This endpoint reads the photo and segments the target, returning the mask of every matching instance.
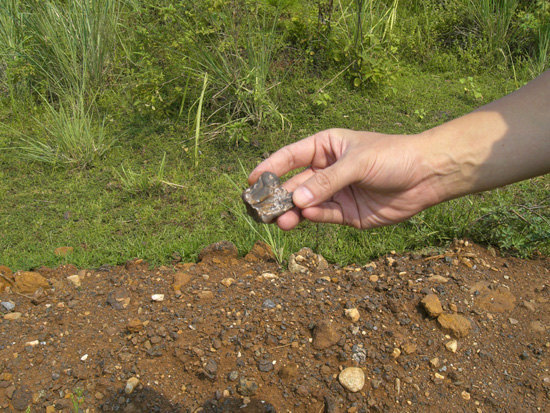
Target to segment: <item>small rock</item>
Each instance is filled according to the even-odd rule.
[[[257,392],[258,388],[258,384],[252,379],[242,378],[239,381],[239,385],[237,386],[237,390],[240,395],[247,397],[254,396]]]
[[[3,318],[6,320],[17,320],[21,318],[22,314],[23,313],[17,312],[13,312],[11,313],[5,314]]]
[[[442,375],[438,373],[435,373],[434,375],[436,379],[443,380],[445,377]]]
[[[331,321],[324,320],[317,323],[314,328],[312,332],[313,338],[313,347],[319,350],[325,349],[330,347],[337,343],[340,339],[340,334],[336,328]]]
[[[394,359],[397,359],[401,354],[401,350],[398,348],[394,348],[391,355]]]
[[[263,359],[258,362],[258,370],[262,372],[268,372],[272,370],[274,366],[272,361],[268,359]]]
[[[360,318],[360,314],[357,308],[353,308],[349,309],[345,309],[345,315],[347,319],[348,319],[352,322],[357,322]]]
[[[204,365],[203,367],[206,374],[210,379],[215,379],[217,375],[218,369],[218,365],[216,361],[212,359],[208,359]]]
[[[262,307],[265,309],[271,309],[276,308],[276,304],[270,299],[265,299],[262,305]]]
[[[207,290],[203,290],[198,293],[198,297],[202,300],[206,301],[208,300],[212,300],[214,297],[214,293],[211,291]]]
[[[433,357],[435,358],[430,359],[429,364],[430,362],[431,367],[436,368],[438,368],[440,365],[440,361],[438,357]]]
[[[245,261],[252,262],[266,261],[270,262],[276,261],[276,258],[273,252],[271,247],[266,243],[260,240],[256,241],[249,253],[244,257]]]
[[[273,172],[264,172],[254,184],[243,192],[241,197],[246,206],[247,212],[255,221],[262,223],[272,223],[276,218],[294,207],[292,200],[292,194],[282,187],[280,180]]]
[[[420,303],[422,307],[430,317],[434,318],[439,316],[443,311],[439,298],[434,294],[428,294],[422,299]]]
[[[238,371],[234,370],[228,374],[228,379],[231,381],[236,381],[238,379],[239,375]]]
[[[466,318],[460,315],[456,314],[449,314],[441,313],[437,319],[438,323],[444,331],[445,331],[457,338],[465,337],[469,334],[472,327],[470,321]]]
[[[471,397],[469,392],[466,391],[462,391],[461,393],[461,397],[465,400],[470,400]]]
[[[379,276],[375,274],[371,275],[370,274],[369,279],[370,281],[375,283],[376,282],[379,280]]]
[[[365,376],[364,372],[361,368],[355,367],[348,367],[340,372],[338,377],[339,381],[344,388],[351,392],[356,392],[360,391],[364,387],[365,381]]]
[[[513,318],[509,318],[509,320],[510,324],[515,325],[516,325],[520,322],[518,320]]]
[[[41,288],[46,289],[50,287],[49,283],[41,274],[37,272],[27,271],[20,271],[15,274],[15,290],[20,293],[25,294],[33,294]]]
[[[75,274],[68,277],[67,276],[67,280],[71,282],[74,286],[78,288],[81,287],[81,280],[79,275],[77,274]]]
[[[11,399],[13,406],[16,410],[22,411],[26,410],[28,406],[32,403],[32,393],[28,386],[24,385],[16,389],[12,395]]]
[[[431,275],[433,276],[429,276],[426,280],[427,282],[440,283],[447,283],[449,280],[449,278],[439,275]]]
[[[125,288],[120,288],[113,291],[108,294],[106,302],[112,307],[117,310],[121,310],[127,308],[130,302],[130,294]]]
[[[131,377],[131,378],[127,380],[124,391],[128,395],[132,393],[139,383],[139,379],[136,377]]]
[[[151,296],[151,300],[156,302],[160,302],[164,301],[164,294],[154,294]]]
[[[446,349],[454,353],[456,353],[458,345],[458,344],[457,340],[451,340],[445,344]]]
[[[26,346],[34,347],[38,345],[39,343],[39,341],[38,340],[34,340],[32,341],[26,342],[25,345]]]
[[[15,305],[13,302],[9,301],[4,301],[0,303],[0,304],[5,311],[10,312],[14,310],[15,309]]]
[[[221,284],[228,288],[236,281],[234,278],[228,277],[230,278],[225,278],[221,280]]]
[[[416,352],[417,347],[416,344],[412,343],[407,343],[402,346],[402,348],[403,352],[408,355],[413,353]]]
[[[202,262],[207,262],[211,261],[215,259],[230,259],[238,257],[238,251],[235,245],[228,241],[221,241],[209,245],[202,249],[198,256],[198,260]]]
[[[527,309],[532,312],[535,312],[536,310],[535,304],[529,301],[523,301],[522,303],[523,307]]]
[[[192,275],[187,272],[178,272],[174,274],[174,280],[172,286],[175,292],[177,293],[181,293],[181,289],[185,286],[191,281],[192,277]]]
[[[137,319],[130,319],[126,327],[128,331],[132,333],[136,333],[142,330],[143,330],[144,326],[143,322],[141,320]]]

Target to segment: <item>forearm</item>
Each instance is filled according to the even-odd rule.
[[[440,202],[466,194],[487,190],[546,173],[550,172],[550,71],[547,71],[532,82],[515,92],[483,107],[469,114],[429,130],[419,135],[416,141],[417,149],[421,155],[426,181],[437,193]]]

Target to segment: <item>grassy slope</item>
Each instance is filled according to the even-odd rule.
[[[292,123],[292,132],[255,132],[251,139],[258,142],[257,146],[243,145],[237,148],[226,143],[225,135],[202,145],[199,168],[193,168],[192,150],[183,152],[184,129],[176,124],[143,122],[133,126],[134,133],[121,137],[119,144],[102,164],[85,171],[55,170],[18,159],[14,152],[0,151],[0,263],[18,269],[69,262],[82,266],[120,263],[134,257],[140,257],[156,264],[169,263],[174,252],[189,260],[194,259],[201,246],[223,239],[232,240],[242,252],[248,250],[257,237],[233,211],[241,208],[239,194],[230,184],[224,174],[244,186],[245,177],[240,169],[240,160],[248,171],[268,152],[323,128],[344,127],[395,133],[415,133],[467,112],[480,104],[464,93],[457,73],[439,74],[426,73],[417,67],[403,67],[394,86],[397,93],[363,93],[351,91],[339,79],[327,88],[334,102],[325,109],[315,108],[312,95],[328,79],[309,78],[302,73],[289,77],[279,88],[280,107]],[[487,209],[509,204],[542,204],[547,196],[549,179],[541,178],[494,192],[461,199],[430,209],[406,223],[389,228],[364,231],[326,225],[302,224],[299,229],[284,235],[290,253],[303,246],[311,246],[330,260],[340,262],[362,262],[391,250],[419,249],[443,243],[455,237],[473,235]],[[122,165],[154,176],[165,152],[166,156],[165,180],[183,185],[184,189],[169,188],[133,196],[123,190],[113,169]],[[488,73],[475,79],[486,103],[515,89],[514,81]],[[76,250],[69,258],[58,258],[53,253],[55,247],[71,245]],[[4,108],[4,119],[9,115]]]

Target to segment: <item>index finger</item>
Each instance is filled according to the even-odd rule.
[[[250,174],[248,180],[250,184],[256,182],[260,175],[267,171],[273,172],[279,177],[297,168],[308,166],[311,164],[315,156],[317,143],[321,133],[309,137],[281,148],[257,166]]]

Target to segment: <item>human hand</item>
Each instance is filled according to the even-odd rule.
[[[253,184],[263,172],[270,171],[281,176],[292,170],[303,167],[307,168],[284,183],[284,188],[293,193],[293,201],[297,207],[279,217],[276,223],[284,230],[292,229],[304,218],[316,222],[344,224],[359,228],[371,228],[400,222],[440,201],[438,195],[430,185],[429,170],[416,146],[418,136],[388,135],[331,128],[280,149],[256,167],[249,177],[249,183]]]

